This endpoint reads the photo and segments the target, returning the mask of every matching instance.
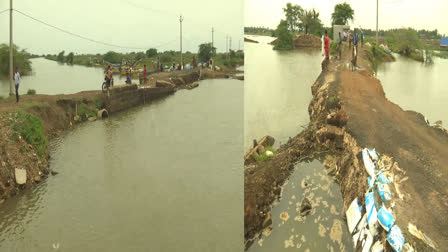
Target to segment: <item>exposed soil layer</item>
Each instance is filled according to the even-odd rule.
[[[259,42],[248,38],[244,37],[244,42],[256,43],[260,43]]]
[[[448,246],[448,182],[447,178],[448,156],[448,135],[446,130],[427,125],[422,115],[412,111],[405,111],[387,99],[380,82],[374,77],[365,59],[366,46],[360,50],[358,61],[361,70],[351,71],[347,69],[348,61],[351,57],[344,56],[341,60],[331,60],[329,70],[322,72],[311,88],[313,98],[309,106],[310,122],[307,128],[281,147],[273,158],[261,164],[250,164],[245,167],[245,213],[244,228],[246,249],[262,231],[271,224],[270,213],[273,201],[279,198],[282,185],[288,178],[296,162],[311,158],[321,158],[329,173],[340,185],[345,212],[352,201],[357,197],[360,203],[364,202],[364,195],[367,189],[367,173],[362,162],[361,151],[364,147],[375,148],[381,156],[391,157],[395,173],[394,180],[390,187],[392,195],[392,199],[387,206],[394,202],[393,212],[396,222],[403,232],[408,243],[418,250],[429,250],[428,246],[408,232],[408,224],[412,223],[433,241],[440,250]],[[385,240],[386,234],[382,228],[376,239],[382,240],[387,252],[392,250]],[[343,52],[348,53],[347,46]]]
[[[294,39],[293,40],[294,48],[321,48],[322,45],[321,38],[318,37],[310,34],[299,34],[301,35],[296,35]],[[277,44],[277,39],[276,39],[272,41],[268,44],[275,45]]]

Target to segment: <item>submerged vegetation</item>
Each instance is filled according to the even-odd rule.
[[[26,50],[20,50],[19,46],[14,45],[13,56],[14,67],[18,67],[21,74],[24,75],[31,73],[32,69],[30,60],[31,56]],[[0,44],[0,77],[5,77],[9,76],[9,46],[5,44]]]

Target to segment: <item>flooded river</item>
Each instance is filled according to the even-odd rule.
[[[322,58],[319,50],[297,50],[285,52],[274,51],[269,43],[275,38],[260,36],[245,36],[260,42],[258,44],[245,42],[244,46],[245,54],[245,88],[244,92],[245,128],[245,150],[252,146],[252,139],[259,139],[266,135],[271,135],[275,138],[277,147],[280,142],[285,143],[289,137],[295,136],[302,128],[301,127],[309,122],[309,117],[307,108],[312,97],[311,92],[311,86],[317,78],[320,73],[320,65]]]
[[[312,97],[310,88],[320,73],[320,64],[322,57],[319,50],[298,50],[283,52],[274,51],[269,43],[274,38],[258,36],[246,36],[261,43],[245,43],[246,62],[245,71],[245,151],[251,147],[253,139],[258,139],[265,135],[272,135],[279,142],[283,143],[301,131],[301,126],[309,122],[308,105]],[[353,250],[353,243],[348,233],[347,224],[342,218],[342,200],[339,187],[326,173],[323,165],[317,160],[310,163],[299,163],[284,188],[281,200],[275,204],[272,210],[273,230],[266,233],[250,247],[249,251],[278,251],[290,248],[298,248],[302,251],[330,251]],[[435,58],[433,65],[426,66],[418,62],[398,56],[396,62],[383,64],[379,67],[378,76],[382,83],[388,99],[406,109],[423,113],[431,122],[442,120],[448,123],[448,117],[444,110],[448,105],[448,76],[443,71],[448,69],[448,60]],[[313,212],[306,218],[300,218],[297,209],[305,196],[309,197],[314,207]],[[280,217],[281,213],[285,217],[289,217],[286,221]],[[307,181],[308,187],[303,187],[303,181]]]
[[[77,65],[72,65],[62,64],[55,61],[47,60],[43,58],[34,58],[36,59],[31,59],[33,71],[32,75],[27,76],[23,76],[19,88],[19,94],[26,94],[29,89],[34,89],[39,94],[69,94],[87,90],[99,90],[104,79],[104,72],[103,67],[95,68]],[[9,80],[5,79],[0,79],[0,96],[6,97],[9,93]],[[115,84],[124,84],[126,78],[114,74]],[[134,83],[138,83],[138,80],[133,80]]]
[[[390,63],[386,63],[379,66],[377,75],[383,86],[387,98],[398,105],[405,110],[413,110],[422,113],[432,123],[438,120],[443,120],[445,128],[448,124],[448,115],[445,110],[448,106],[448,75],[446,72],[448,69],[448,59],[433,58],[435,64],[427,65],[395,54],[397,61]]]
[[[51,155],[50,166],[59,173],[20,195],[9,200],[0,206],[0,251],[96,251],[241,251],[243,247],[243,172],[241,166],[241,159],[243,135],[243,83],[237,80],[204,80],[195,90],[181,90],[170,96],[113,116],[109,119],[83,124],[53,140],[50,144]],[[94,77],[97,69],[87,69]],[[83,85],[90,81],[79,77]],[[35,70],[39,72],[39,66],[35,64]]]
[[[265,135],[272,135],[276,140],[278,146],[299,133],[309,121],[308,106],[312,98],[311,86],[321,72],[320,65],[322,58],[320,50],[297,50],[285,52],[272,51],[272,46],[267,44],[274,39],[270,37],[250,36],[248,37],[261,43],[245,43],[245,93],[244,97],[245,109],[245,150],[250,149],[253,139],[258,139]],[[303,251],[339,251],[352,249],[352,242],[345,222],[342,218],[342,200],[339,186],[327,174],[324,167],[318,160],[308,163],[302,163],[298,164],[284,188],[281,200],[275,204],[272,210],[273,230],[265,234],[250,247],[248,251],[278,251],[294,248]],[[305,218],[300,217],[300,205],[304,197],[308,197],[313,206],[312,212]],[[281,213],[287,213],[289,218],[285,221],[280,218]]]

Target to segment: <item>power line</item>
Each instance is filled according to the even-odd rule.
[[[0,11],[0,15],[1,14],[10,10],[11,9],[6,9],[2,11]]]
[[[129,47],[113,44],[100,41],[89,38],[63,29],[50,24],[33,17],[20,11],[16,9],[14,9],[14,11],[28,18],[45,25],[64,33],[95,43],[107,46],[119,48],[123,49],[144,50],[148,49],[147,48],[137,47]],[[151,48],[158,48],[169,44],[175,42],[173,41],[177,41],[177,39],[155,46],[151,46]]]

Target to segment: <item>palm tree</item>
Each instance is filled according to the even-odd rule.
[[[312,29],[315,24],[319,21],[319,12],[318,12],[314,9],[310,9],[312,10],[305,10],[303,13],[300,18],[302,22],[302,24],[305,28],[305,34],[308,34],[308,31]]]

